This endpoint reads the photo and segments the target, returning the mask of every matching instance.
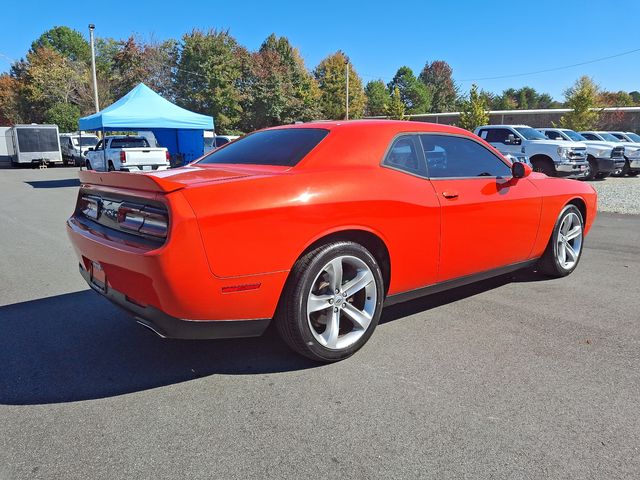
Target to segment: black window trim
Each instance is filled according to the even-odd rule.
[[[404,132],[396,134],[391,140],[384,153],[379,165],[384,168],[395,170],[416,177],[426,179],[431,181],[442,180],[469,179],[485,180],[490,179],[503,179],[507,180],[513,178],[513,176],[469,176],[447,177],[430,177],[422,142],[417,142],[419,155],[424,163],[426,168],[427,176],[424,176],[391,166],[384,163],[391,148],[399,137],[403,136],[412,135],[416,136],[423,135],[432,135],[456,137],[466,139],[475,142],[508,167],[511,172],[512,166],[506,158],[498,155],[485,145],[480,140],[467,135],[454,133],[440,132],[425,132],[413,131],[411,132]]]
[[[423,163],[426,172],[426,176],[394,166],[386,164],[385,162],[392,148],[398,140],[404,137],[416,137],[422,133],[417,132],[405,132],[396,134],[391,140],[384,153],[381,161],[380,162],[380,166],[416,177],[424,179],[429,179],[428,167],[423,149],[420,141],[413,138],[414,147],[418,156],[418,160]]]

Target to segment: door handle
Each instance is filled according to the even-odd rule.
[[[446,191],[442,193],[443,197],[447,198],[448,199],[453,199],[458,198],[459,195],[458,192],[452,191]]]

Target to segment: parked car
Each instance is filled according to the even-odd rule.
[[[94,290],[132,314],[138,322],[164,337],[193,339],[259,336],[273,318],[282,337],[295,351],[319,361],[337,361],[354,353],[371,337],[384,306],[535,265],[542,272],[560,278],[573,272],[580,259],[583,242],[596,216],[596,192],[589,184],[548,177],[519,162],[512,164],[486,142],[464,130],[451,126],[414,122],[372,120],[306,123],[257,131],[207,155],[191,165],[169,171],[138,174],[80,172],[81,185],[76,207],[66,226],[79,261],[80,273]]]
[[[588,173],[589,164],[587,160],[587,149],[585,143],[550,140],[537,130],[525,125],[488,125],[476,128],[475,133],[503,153],[522,154],[528,157],[535,171],[544,173],[548,176],[553,176],[575,178],[584,178]]]
[[[587,148],[587,160],[589,163],[588,173],[585,178],[587,180],[592,180],[596,178],[604,178],[614,173],[620,173],[624,167],[625,163],[624,152],[624,147],[617,142],[596,141],[587,139],[575,131],[569,129],[545,127],[537,129],[551,140],[580,142],[585,144]]]
[[[30,165],[38,165],[42,167],[49,165],[62,164],[62,156],[60,148],[57,125],[37,124],[26,124],[24,125],[16,125],[10,128],[5,134],[7,139],[6,144],[10,160],[13,166]]]
[[[640,172],[640,143],[631,143],[628,141],[623,140],[609,132],[601,131],[585,131],[579,133],[589,140],[596,140],[612,142],[617,142],[623,146],[625,150],[625,165],[620,173],[622,175],[637,176]]]
[[[142,136],[108,136],[99,141],[95,148],[88,150],[86,163],[87,169],[103,171],[124,171],[133,172],[157,170],[166,170],[170,164],[170,158],[168,150],[162,147],[150,147],[148,140]]]
[[[87,159],[86,155],[90,148],[94,148],[97,144],[99,140],[97,136],[92,134],[78,133],[64,133],[59,135],[61,151],[64,165],[68,165],[71,164],[77,166],[85,165]]]

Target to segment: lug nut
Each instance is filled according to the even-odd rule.
[[[333,304],[333,300],[334,301],[332,297],[330,300],[329,298],[329,304]]]
[[[345,293],[344,291],[342,295],[344,296],[342,297],[344,297],[348,296],[347,295],[346,291]]]
[[[338,308],[336,306],[334,309],[334,312],[338,312]]]
[[[336,289],[335,292],[335,294],[339,294],[340,293],[339,289]]]

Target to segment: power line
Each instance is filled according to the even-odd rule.
[[[568,65],[535,71],[523,73],[504,75],[471,79],[464,79],[458,81],[460,82],[466,82],[512,78],[532,75],[557,71],[594,63],[631,54],[640,51],[640,48],[616,54],[591,60]]]

